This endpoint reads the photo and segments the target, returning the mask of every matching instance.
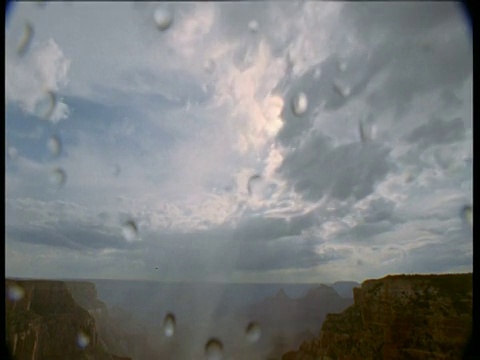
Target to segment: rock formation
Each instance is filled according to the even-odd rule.
[[[271,350],[268,355],[268,358],[279,358],[283,353],[289,349],[297,347],[304,341],[312,337],[310,334],[316,334],[320,331],[322,323],[328,313],[342,311],[353,303],[353,299],[343,298],[331,287],[324,285],[320,285],[310,289],[304,297],[295,299],[291,299],[281,288],[275,296],[269,297],[258,303],[250,307],[248,317],[258,322],[262,325],[262,331],[267,336],[272,337]]]
[[[75,301],[66,283],[62,281],[22,280],[11,280],[7,279],[5,283],[6,297],[5,307],[6,315],[6,342],[11,358],[20,360],[24,359],[47,360],[67,359],[130,360],[128,358],[111,355],[99,339],[94,317]],[[85,283],[78,285],[92,291],[91,284]]]
[[[108,311],[106,304],[98,299],[96,286],[93,283],[80,281],[68,281],[66,283],[75,301],[92,315],[95,320],[99,341],[102,346],[115,354],[133,358],[136,360],[149,360],[158,357],[159,350],[159,346],[151,347],[154,342],[148,340],[149,329],[143,326],[124,309],[114,306]]]
[[[284,328],[287,327],[298,326],[300,330],[310,329],[316,333],[320,330],[323,321],[327,313],[334,312],[339,312],[345,309],[353,303],[352,299],[343,298],[331,287],[324,285],[320,285],[309,290],[305,297],[294,299],[289,298],[282,288],[276,295],[265,299],[261,302],[253,305],[250,310],[249,316],[268,325]]]
[[[319,338],[304,342],[297,351],[291,351],[283,355],[282,360],[314,360],[394,359],[461,359],[472,330],[472,295],[473,289],[472,274],[448,274],[446,275],[395,275],[376,280],[368,280],[362,283],[361,288],[354,288],[354,304],[340,314],[328,314],[323,324]]]

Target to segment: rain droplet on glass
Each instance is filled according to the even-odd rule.
[[[53,169],[50,175],[50,182],[55,186],[58,188],[62,188],[65,184],[67,179],[66,171],[59,167]]]
[[[251,20],[248,25],[250,31],[252,32],[256,32],[258,29],[258,22],[255,20]]]
[[[8,298],[13,301],[18,301],[22,299],[24,297],[25,293],[24,289],[18,285],[17,284],[13,284],[8,288],[7,292]]]
[[[11,146],[9,146],[7,150],[7,153],[10,158],[15,160],[16,159],[18,158],[18,151],[15,147]]]
[[[175,317],[172,313],[168,313],[165,317],[163,323],[163,328],[165,336],[170,337],[174,335],[175,329],[176,324]]]
[[[300,92],[293,98],[292,103],[292,109],[295,115],[300,116],[304,114],[307,109],[308,104],[308,100],[306,94],[302,92]]]
[[[343,97],[347,97],[349,96],[351,91],[350,87],[343,85],[338,82],[334,82],[333,85],[333,87],[336,93]]]
[[[473,225],[473,210],[472,206],[468,205],[465,205],[462,210],[462,214],[464,219],[466,220],[468,224]]]
[[[207,342],[205,346],[205,354],[207,359],[210,360],[221,360],[223,357],[223,345],[221,341],[215,338],[210,338]]]
[[[247,326],[245,331],[247,340],[251,343],[255,343],[256,342],[260,339],[261,335],[261,329],[258,323],[254,322],[250,322]]]
[[[262,180],[262,178],[260,175],[256,174],[254,175],[252,175],[248,181],[247,186],[248,193],[251,197],[255,192],[256,194],[258,188],[259,187]]]
[[[56,135],[54,135],[48,140],[47,145],[47,146],[50,152],[53,156],[57,156],[60,154],[61,150],[61,142],[60,138]]]
[[[359,123],[359,132],[360,140],[364,143],[370,141],[374,139],[376,134],[376,128],[373,124],[360,120]]]
[[[79,347],[83,349],[87,347],[90,342],[90,338],[89,337],[85,332],[81,331],[80,331],[77,336],[77,343]]]
[[[56,98],[55,94],[51,91],[47,91],[37,102],[35,106],[35,110],[34,111],[36,115],[49,121],[54,112],[56,105]]]
[[[173,17],[172,13],[169,9],[164,6],[160,6],[155,10],[154,15],[154,19],[158,29],[162,31],[163,31],[169,28],[173,21]]]
[[[25,25],[22,37],[18,45],[17,49],[17,53],[19,56],[23,56],[28,50],[30,46],[32,38],[33,38],[34,32],[33,26],[29,23],[27,22]]]
[[[313,75],[314,79],[318,80],[320,78],[321,72],[320,68],[318,67],[314,69]]]
[[[137,226],[134,220],[128,220],[123,224],[122,229],[122,234],[125,239],[129,242],[131,242],[135,240],[137,236],[138,231]]]

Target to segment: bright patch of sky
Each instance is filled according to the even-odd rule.
[[[11,6],[6,33],[6,276],[53,278],[94,278],[271,282],[332,282],[338,280],[361,280],[393,273],[432,273],[472,271],[472,227],[471,223],[473,136],[472,48],[471,33],[459,4],[444,2],[404,3],[274,2],[162,3],[48,3],[43,6],[22,1]]]

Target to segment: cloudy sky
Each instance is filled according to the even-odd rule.
[[[472,270],[472,228],[470,214],[472,203],[472,49],[470,32],[461,8],[449,2],[399,3],[303,2],[170,3],[18,3],[9,10],[6,39],[6,275],[23,277],[144,279],[173,281],[324,282],[373,278],[392,273],[466,272]]]

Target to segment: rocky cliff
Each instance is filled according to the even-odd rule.
[[[319,331],[322,323],[327,313],[334,312],[339,312],[345,309],[353,303],[352,299],[343,298],[331,287],[323,285],[310,289],[304,297],[296,299],[289,298],[282,288],[275,296],[266,298],[261,302],[250,307],[249,316],[265,324],[282,328],[287,328],[297,324],[301,330],[309,329],[315,333]]]
[[[98,297],[96,288],[94,284],[89,282],[81,281],[67,281],[65,283],[71,294],[73,298],[81,307],[85,309],[91,314],[97,314],[103,316],[108,316],[108,312],[105,303],[99,300]]]
[[[328,360],[379,359],[461,359],[472,330],[472,295],[473,289],[472,274],[448,274],[446,275],[407,275],[389,276],[376,280],[368,280],[362,283],[361,288],[354,288],[354,304],[340,314],[328,314],[323,324],[319,338],[304,342],[297,351],[292,351],[283,355],[282,360],[313,360],[321,359]]]
[[[72,359],[125,360],[130,359],[116,356],[109,353],[99,340],[94,317],[75,301],[69,288],[65,282],[59,281],[25,280],[7,280],[5,281],[6,299],[5,303],[6,321],[6,342],[11,358],[20,360],[24,359],[41,360]],[[78,285],[89,289],[91,284],[87,283]]]
[[[341,312],[353,303],[353,299],[343,298],[331,287],[324,285],[320,285],[310,289],[304,297],[295,299],[290,299],[283,289],[279,290],[275,296],[269,297],[258,303],[250,307],[247,318],[254,319],[262,325],[262,332],[272,338],[271,350],[268,355],[268,358],[277,359],[287,350],[297,347],[303,342],[319,332],[326,315],[332,312]]]
[[[156,343],[148,340],[149,329],[143,326],[125,310],[115,306],[108,311],[106,304],[98,299],[96,287],[93,283],[78,281],[68,281],[66,284],[70,291],[74,299],[80,306],[88,311],[95,319],[99,342],[101,346],[118,355],[126,357],[131,357],[137,360],[149,360],[154,358],[158,358],[159,346],[151,346]]]

